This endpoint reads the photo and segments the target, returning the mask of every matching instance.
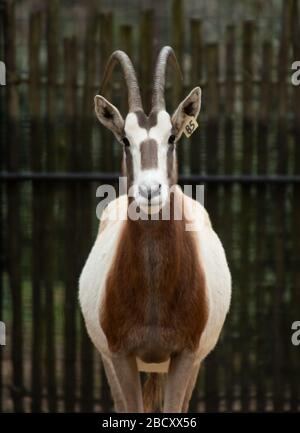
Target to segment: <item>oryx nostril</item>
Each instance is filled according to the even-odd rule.
[[[159,195],[161,191],[161,184],[159,184],[156,188],[152,190],[152,192],[151,197],[153,198]]]
[[[139,187],[139,194],[150,202],[152,198],[159,196],[161,192],[161,186],[159,183],[158,185],[150,187],[144,185],[140,186]]]
[[[148,200],[151,199],[151,189],[146,187],[147,186],[139,186],[139,191],[140,195]],[[149,197],[150,195],[150,199]]]

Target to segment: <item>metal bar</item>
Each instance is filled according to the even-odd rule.
[[[26,71],[22,71],[13,78],[7,79],[7,85],[21,85],[28,84],[30,81],[29,75]],[[227,86],[227,81],[222,78],[218,78],[216,83],[220,86]],[[41,77],[38,82],[39,85],[48,85],[48,81],[47,77]],[[207,87],[207,79],[199,79],[198,84],[203,88]],[[262,81],[260,77],[255,77],[250,81],[256,85],[260,85]],[[63,80],[57,80],[52,84],[57,87],[63,87],[64,85]],[[91,83],[88,87],[94,90],[99,90],[99,83]],[[243,80],[239,78],[235,78],[232,82],[236,85],[243,85]],[[79,80],[78,81],[75,87],[79,89],[84,88],[84,82]],[[121,89],[123,85],[116,83],[111,87],[117,91]],[[279,81],[274,77],[271,81],[272,84],[277,85]],[[288,78],[285,83],[292,86]],[[166,84],[166,89],[171,88],[172,85]],[[186,89],[189,86],[185,86]],[[19,44],[16,45],[19,46]]]
[[[45,181],[90,181],[113,182],[117,182],[120,175],[119,173],[86,172],[0,172],[0,181],[4,182],[15,181],[21,182],[28,181],[36,181],[40,180]],[[179,177],[179,183],[189,183],[193,184],[198,183],[226,183],[255,184],[259,183],[280,184],[300,183],[300,175],[184,175]]]

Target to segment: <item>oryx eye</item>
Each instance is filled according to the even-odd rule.
[[[125,147],[129,147],[130,145],[129,141],[125,136],[122,140],[123,143]]]
[[[169,138],[168,142],[170,143],[168,144],[174,144],[175,139],[175,135],[171,135]]]

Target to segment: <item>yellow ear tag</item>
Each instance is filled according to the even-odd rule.
[[[186,136],[186,137],[190,137],[198,127],[199,126],[196,120],[193,116],[187,116],[182,128],[183,131]]]

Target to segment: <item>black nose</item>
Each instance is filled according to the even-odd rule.
[[[139,186],[139,192],[141,196],[145,198],[149,201],[151,201],[151,199],[159,195],[161,190],[161,184],[158,184],[157,186],[153,188],[145,186]]]

